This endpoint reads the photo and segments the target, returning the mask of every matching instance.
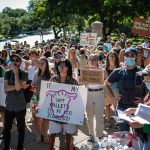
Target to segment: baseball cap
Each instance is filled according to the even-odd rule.
[[[129,52],[133,53],[137,55],[137,49],[133,47],[130,47],[125,50],[125,54]]]
[[[62,52],[58,50],[56,52],[55,50],[54,57],[58,56],[62,56]]]
[[[18,54],[12,54],[10,57],[11,60],[13,57],[16,57],[20,59],[21,60],[22,60],[21,56]]]

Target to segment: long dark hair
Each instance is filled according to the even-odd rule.
[[[67,67],[68,68],[67,77],[70,77],[71,79],[73,72],[72,71],[72,67],[71,62],[67,59],[59,61],[56,67],[57,75],[61,76],[60,75],[60,73],[58,67],[59,67],[61,63],[65,63],[65,64]]]
[[[49,69],[49,65],[46,57],[42,56],[44,57],[40,57],[41,60],[45,61],[46,65],[46,66],[43,76],[45,80],[49,80],[51,76],[51,73]],[[38,71],[38,75],[39,77],[42,73],[42,71],[39,67]]]
[[[116,68],[120,67],[119,62],[119,60],[118,56],[116,52],[111,51],[107,54],[106,59],[106,70],[109,70],[110,64],[109,60],[109,56],[110,54],[114,54],[115,56],[115,64]]]

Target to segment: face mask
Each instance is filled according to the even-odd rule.
[[[149,82],[145,82],[145,84],[148,90],[150,91],[150,83]]]
[[[127,57],[129,58],[125,57],[125,62],[127,66],[131,67],[135,65],[135,58]]]

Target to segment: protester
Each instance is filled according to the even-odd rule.
[[[104,94],[103,85],[99,83],[95,84],[94,83],[92,84],[87,84],[86,86],[88,89],[87,103],[86,107],[87,123],[89,133],[89,137],[87,141],[89,143],[97,144],[98,141],[103,137],[104,121],[103,117],[104,111]],[[97,55],[93,54],[91,54],[88,59],[88,63],[89,67],[96,68],[94,69],[99,69],[98,63],[98,59]],[[95,115],[96,128],[94,126],[94,117]],[[104,72],[104,71],[105,70],[101,71]],[[95,132],[94,129],[94,127],[95,128]]]
[[[119,59],[116,53],[112,51],[111,51],[107,54],[106,59],[106,64],[105,69],[107,72],[108,77],[113,71],[116,68],[120,67],[119,63]],[[113,105],[114,110],[116,110],[117,102],[116,103],[115,99],[111,99],[107,93],[106,91],[105,96],[106,94],[105,101],[106,109],[105,111],[106,123],[105,125],[106,129],[110,129],[111,128],[110,115],[110,106]],[[114,94],[115,95],[117,96],[119,91],[118,86],[118,82],[116,82],[112,84],[111,88]]]
[[[50,121],[49,124],[49,150],[53,150],[55,141],[55,137],[57,133],[59,133],[63,130],[66,134],[66,150],[71,150],[72,138],[72,134],[76,132],[76,126],[72,124],[59,122],[57,121]],[[59,61],[57,67],[56,66],[57,74],[57,75],[52,77],[50,80],[52,82],[63,83],[65,84],[78,85],[78,82],[71,76],[73,75],[72,70],[72,66],[69,60],[66,59],[66,60]]]
[[[77,56],[75,48],[71,47],[73,48],[70,48],[68,54],[68,58],[71,63],[73,68],[79,68],[80,64],[78,59]]]
[[[119,58],[120,63],[124,63],[124,61],[125,49],[126,49],[132,46],[132,42],[133,44],[132,40],[127,40],[125,43],[125,48],[120,51]]]
[[[50,73],[48,62],[46,58],[46,57],[42,56],[44,57],[40,57],[38,61],[38,70],[39,71],[35,72],[32,83],[32,86],[35,87],[34,92],[34,94],[32,100],[32,110],[34,119],[34,123],[36,130],[36,142],[39,143],[41,142],[41,137],[43,134],[44,138],[44,143],[48,143],[49,140],[48,135],[48,122],[50,122],[46,119],[43,119],[35,116],[36,111],[37,107],[38,104],[40,99],[39,98],[40,91],[41,87],[41,80],[49,80],[51,76],[51,71]]]
[[[86,55],[85,54],[85,49],[83,48],[82,47],[79,51],[80,55],[79,56],[80,70],[81,69],[88,66],[88,62],[87,59],[88,59]]]
[[[119,57],[120,52],[122,48],[120,45],[120,43],[121,42],[117,41],[116,40],[115,45],[112,50],[112,51],[116,52]]]
[[[137,48],[137,57],[136,62],[137,66],[139,66],[144,69],[145,68],[144,59],[144,54],[142,46],[138,45],[140,46],[135,47]]]
[[[136,66],[137,51],[135,48],[131,47],[130,47],[125,50],[125,60],[126,66],[115,69],[109,76],[107,80],[105,82],[105,88],[107,93],[111,99],[115,99],[118,101],[118,105],[117,110],[119,110],[123,111],[128,108],[133,107],[137,107],[138,104],[142,102],[142,99],[144,95],[144,86],[142,85],[138,86],[136,82],[137,81],[136,74],[137,72],[141,70],[140,68]],[[111,86],[111,85],[116,82],[118,82],[119,86],[119,94],[116,98],[112,91]],[[123,122],[119,124],[120,126],[120,130],[123,131],[129,131],[129,126],[127,123]],[[143,79],[138,79],[141,80]]]
[[[150,124],[143,124],[139,121],[134,121],[134,120],[131,122],[129,122],[129,125],[134,128],[143,128],[144,136],[144,145],[143,150],[149,150],[150,146]],[[149,105],[150,107],[150,63],[145,69],[140,72],[139,71],[139,75],[143,75],[144,77],[144,82],[148,90],[148,92],[144,99],[144,103],[145,105]],[[136,109],[137,108],[129,108],[125,110],[125,112],[127,115],[131,115],[135,113]],[[148,120],[150,120],[150,114],[148,119],[147,117]]]
[[[4,134],[4,149],[2,150],[9,150],[11,135],[10,131],[12,127],[13,121],[16,117],[18,132],[19,132],[18,137],[18,141],[17,150],[23,150],[23,146],[25,133],[25,124],[26,106],[25,98],[24,96],[23,89],[28,87],[27,86],[26,81],[28,80],[26,72],[20,69],[21,62],[22,60],[20,56],[16,54],[11,56],[11,63],[12,69],[6,71],[4,81],[4,88],[6,93],[6,103],[5,118],[3,134]]]
[[[3,128],[4,126],[4,119],[5,107],[6,107],[5,103],[6,95],[4,89],[4,80],[5,70],[3,66],[1,65],[1,61],[0,64],[0,113],[2,124],[3,122]],[[0,137],[1,140],[3,137],[3,130],[2,133]]]
[[[140,45],[143,47],[144,51],[144,56],[145,58],[149,56],[147,55],[150,55],[150,45],[149,38],[148,37],[144,37],[144,42]]]

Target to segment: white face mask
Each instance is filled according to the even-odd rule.
[[[125,62],[127,66],[131,67],[135,65],[136,64],[135,59],[136,58],[129,57],[125,57]]]

